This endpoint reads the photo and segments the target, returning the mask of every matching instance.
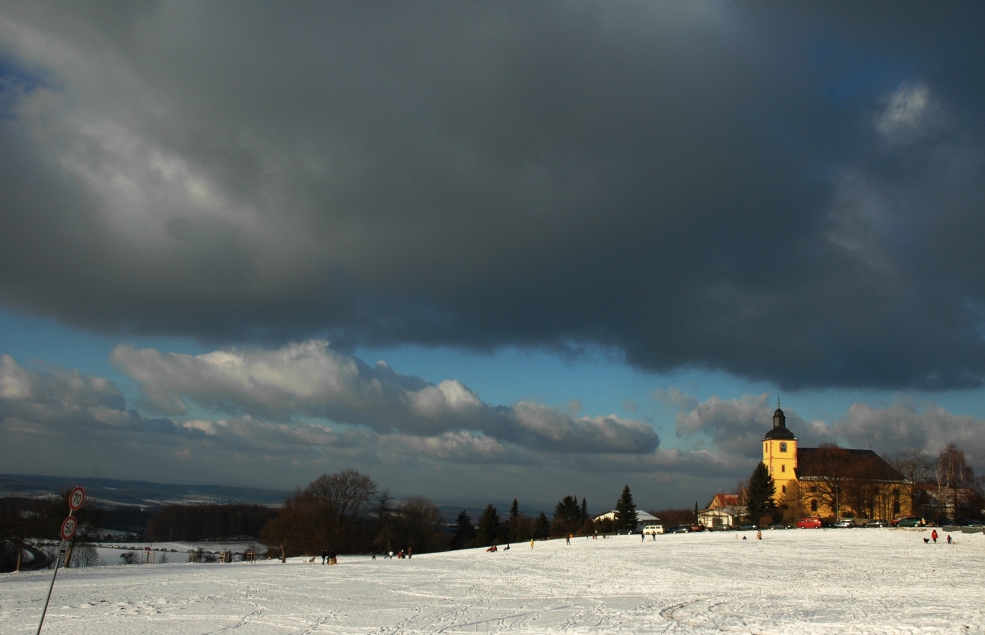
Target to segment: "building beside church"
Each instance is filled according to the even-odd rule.
[[[636,510],[637,521],[636,532],[641,532],[646,525],[658,523],[660,519],[644,511]],[[618,510],[611,510],[607,512],[596,516],[591,519],[596,523],[600,523],[607,520],[615,522],[618,514]]]
[[[739,494],[718,493],[712,500],[706,509],[699,511],[698,516],[698,523],[709,529],[732,528],[739,524],[738,520],[746,514],[745,507],[739,504]]]
[[[832,445],[823,445],[817,448],[799,448],[796,436],[786,427],[784,412],[778,406],[773,416],[773,425],[763,439],[763,460],[775,484],[774,502],[791,518],[795,516],[810,516],[826,518],[853,517],[871,519],[889,519],[910,513],[910,499],[905,494],[907,482],[903,476],[872,450],[845,449]]]

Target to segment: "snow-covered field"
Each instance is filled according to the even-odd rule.
[[[955,533],[956,544],[923,544],[930,531],[887,529],[766,531],[761,542],[751,533],[710,533],[663,536],[641,543],[638,536],[549,542],[513,544],[511,551],[492,553],[476,550],[417,556],[408,561],[345,557],[334,567],[303,561],[219,564],[184,564],[112,566],[59,571],[43,633],[99,634],[272,633],[632,633],[985,633],[985,535]],[[0,574],[0,635],[35,633],[52,572]]]

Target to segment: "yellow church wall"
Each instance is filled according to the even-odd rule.
[[[763,441],[763,462],[766,466],[776,487],[774,500],[778,506],[786,503],[795,503],[797,499],[797,480],[796,475],[797,461],[797,440],[779,440],[773,439]]]
[[[850,503],[844,501],[849,498],[847,492],[839,506],[841,511],[836,515],[831,505],[821,499],[831,497],[822,495],[823,491],[826,486],[825,481],[800,481],[799,486],[799,499],[798,503],[804,516],[824,518],[849,518],[867,515],[865,510],[855,510]],[[890,482],[878,485],[874,500],[871,519],[890,520],[898,516],[907,516],[912,514],[911,499],[902,484]]]

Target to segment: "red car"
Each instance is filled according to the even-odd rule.
[[[806,518],[801,518],[797,525],[798,528],[822,528],[822,522],[820,518],[808,517]]]

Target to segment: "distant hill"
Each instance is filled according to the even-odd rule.
[[[82,485],[86,491],[87,498],[104,507],[138,506],[143,508],[158,507],[167,504],[239,504],[280,505],[287,491],[210,485],[184,485],[88,477],[31,475],[27,474],[0,474],[0,497],[42,498],[58,494],[75,485]]]

